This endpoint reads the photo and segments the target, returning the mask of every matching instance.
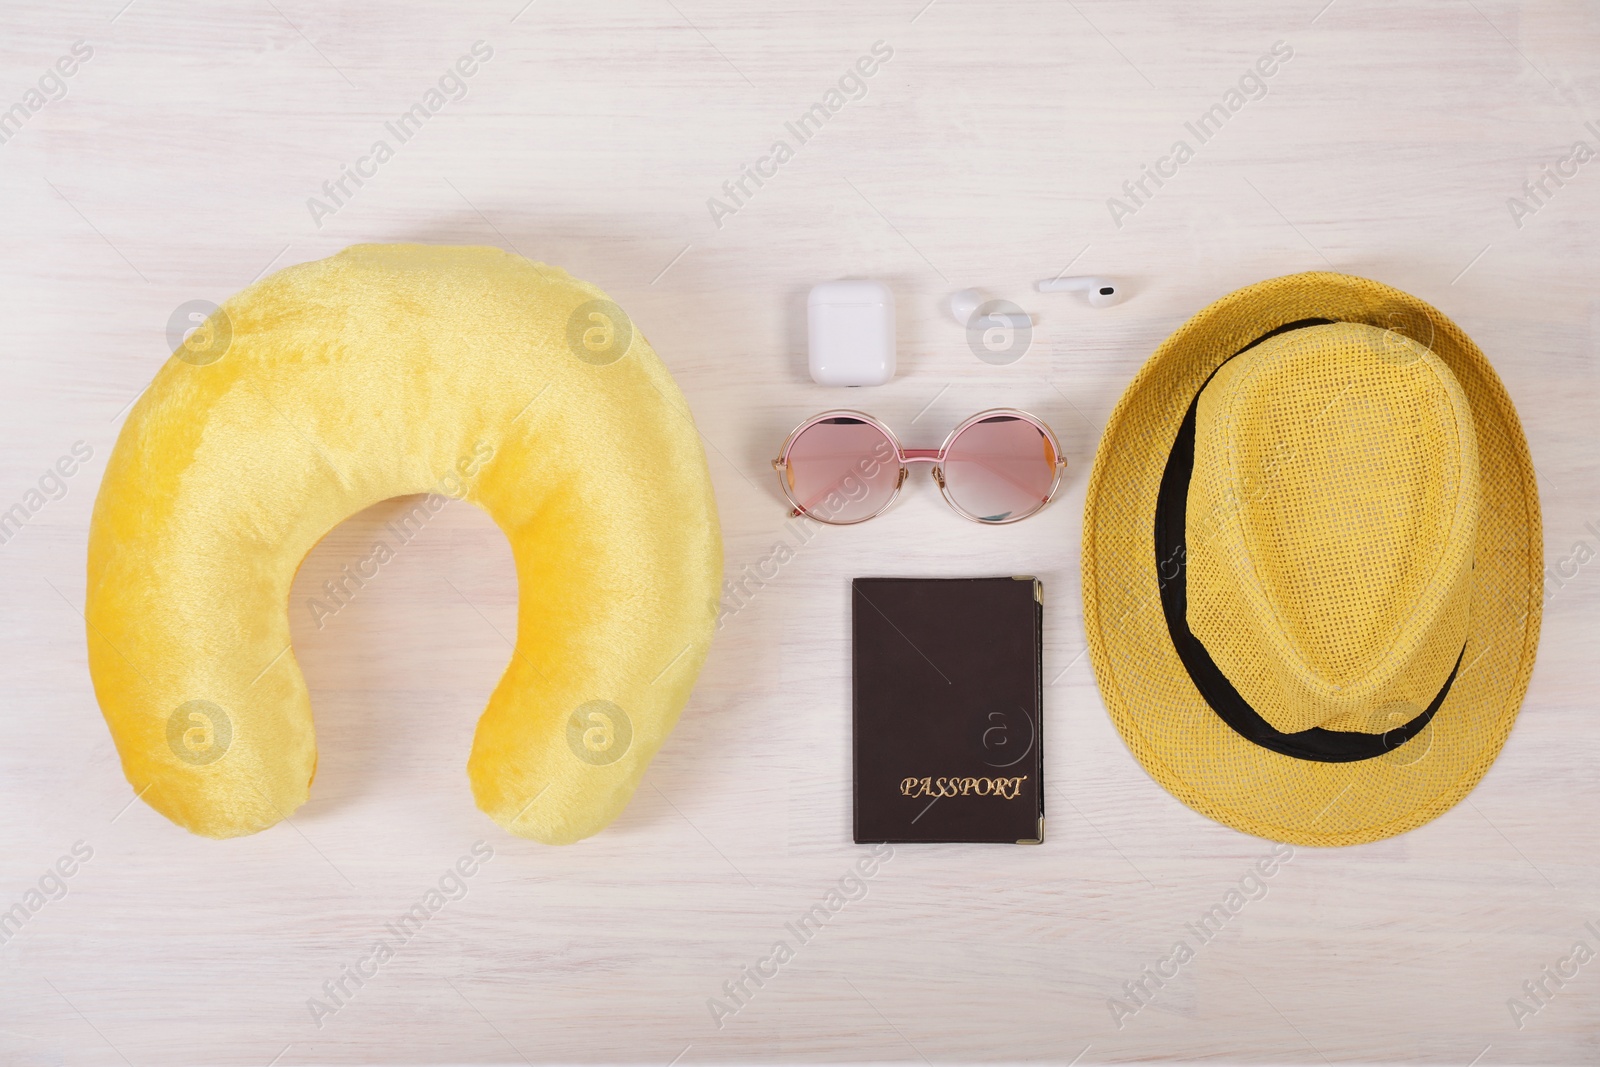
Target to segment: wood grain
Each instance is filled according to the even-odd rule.
[[[1581,141],[1600,149],[1600,8],[1550,2],[905,2],[745,5],[707,0],[361,4],[8,1],[0,15],[0,109],[20,100],[81,39],[94,53],[0,145],[0,511],[19,501],[80,440],[93,455],[1,550],[0,911],[13,905],[78,841],[93,855],[0,951],[0,1062],[17,1065],[804,1061],[956,1061],[1527,1064],[1600,1062],[1600,962],[1587,963],[1534,1014],[1515,1019],[1507,1003],[1582,942],[1600,953],[1600,740],[1594,704],[1600,511],[1594,431],[1600,415],[1600,162],[1587,162],[1520,219],[1507,204]],[[564,850],[506,837],[473,807],[463,766],[476,717],[508,656],[516,593],[508,545],[482,513],[450,505],[338,614],[317,624],[303,600],[366,547],[398,502],[352,517],[313,552],[294,587],[295,643],[317,707],[321,766],[312,801],[286,826],[227,844],[191,838],[133,799],[90,691],[80,613],[87,518],[123,413],[165,357],[168,316],[188,300],[219,301],[265,272],[364,240],[492,243],[569,268],[626,306],[681,383],[707,444],[733,578],[788,536],[766,459],[799,418],[841,402],[873,411],[925,446],[980,407],[1021,405],[1056,426],[1072,462],[1064,497],[1029,522],[988,530],[958,520],[920,476],[884,518],[811,537],[726,621],[685,718],[622,819],[598,837]],[[1083,490],[1099,433],[1123,387],[1160,339],[1215,296],[1264,277],[1327,266],[1388,281],[1437,305],[1487,350],[1521,410],[1541,479],[1550,586],[1541,655],[1517,730],[1469,801],[1420,831],[1364,848],[1297,851],[1249,905],[1129,1017],[1108,1008],[1271,848],[1192,814],[1146,778],[1107,721],[1083,649],[1077,560]],[[852,576],[1035,573],[1045,581],[1049,840],[1039,848],[901,847],[840,914],[718,1027],[707,1006],[861,855],[849,841],[847,585]],[[816,281],[881,277],[898,295],[902,371],[889,386],[851,393],[814,386],[804,372],[804,294]],[[480,839],[494,857],[320,1027],[307,1006]],[[894,55],[732,215],[707,206],[880,40]],[[980,363],[939,302],[969,284],[1024,305],[1039,319],[1030,352],[1010,367]],[[307,206],[479,40],[494,54],[331,215]],[[1118,221],[1107,207],[1279,41],[1294,54],[1159,188]],[[1104,312],[1030,286],[1070,265],[1125,280],[1132,298]]]

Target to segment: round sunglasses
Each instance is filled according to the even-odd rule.
[[[950,508],[967,519],[989,525],[1007,524],[1031,516],[1048,504],[1059,487],[1066,464],[1055,435],[1045,423],[1024,411],[990,408],[958,424],[939,449],[905,449],[887,426],[862,412],[836,409],[811,417],[789,434],[778,458],[772,461],[793,514],[836,525],[856,524],[879,515],[893,503],[906,479],[909,463],[932,463],[932,474]]]

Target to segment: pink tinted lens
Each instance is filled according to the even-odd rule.
[[[858,419],[840,415],[809,426],[791,444],[787,453],[786,482],[790,497],[801,511],[822,522],[849,523],[871,517],[888,504],[898,486],[901,470],[895,445],[876,426]]]
[[[999,414],[968,426],[949,445],[942,466],[946,493],[957,507],[979,521],[998,523],[1024,517],[1044,507],[1056,478],[1056,452],[1048,437],[1036,426],[1024,419]]]

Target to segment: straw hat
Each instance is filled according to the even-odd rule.
[[[1461,800],[1487,771],[1512,727],[1534,663],[1542,601],[1541,525],[1532,462],[1511,400],[1481,351],[1458,327],[1418,298],[1369,280],[1324,271],[1268,280],[1232,293],[1199,312],[1162,344],[1128,387],[1103,434],[1087,493],[1083,547],[1084,622],[1098,683],[1113,720],[1142,766],[1167,790],[1197,811],[1244,832],[1296,844],[1330,846],[1371,842],[1423,825]]]

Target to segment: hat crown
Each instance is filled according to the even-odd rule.
[[[1276,728],[1289,734],[1313,727],[1378,734],[1403,724],[1429,705],[1454,670],[1465,641],[1479,503],[1477,444],[1469,403],[1454,375],[1431,350],[1397,333],[1356,322],[1306,326],[1269,338],[1221,365],[1196,402],[1194,461],[1186,513],[1189,627],[1247,703]]]

